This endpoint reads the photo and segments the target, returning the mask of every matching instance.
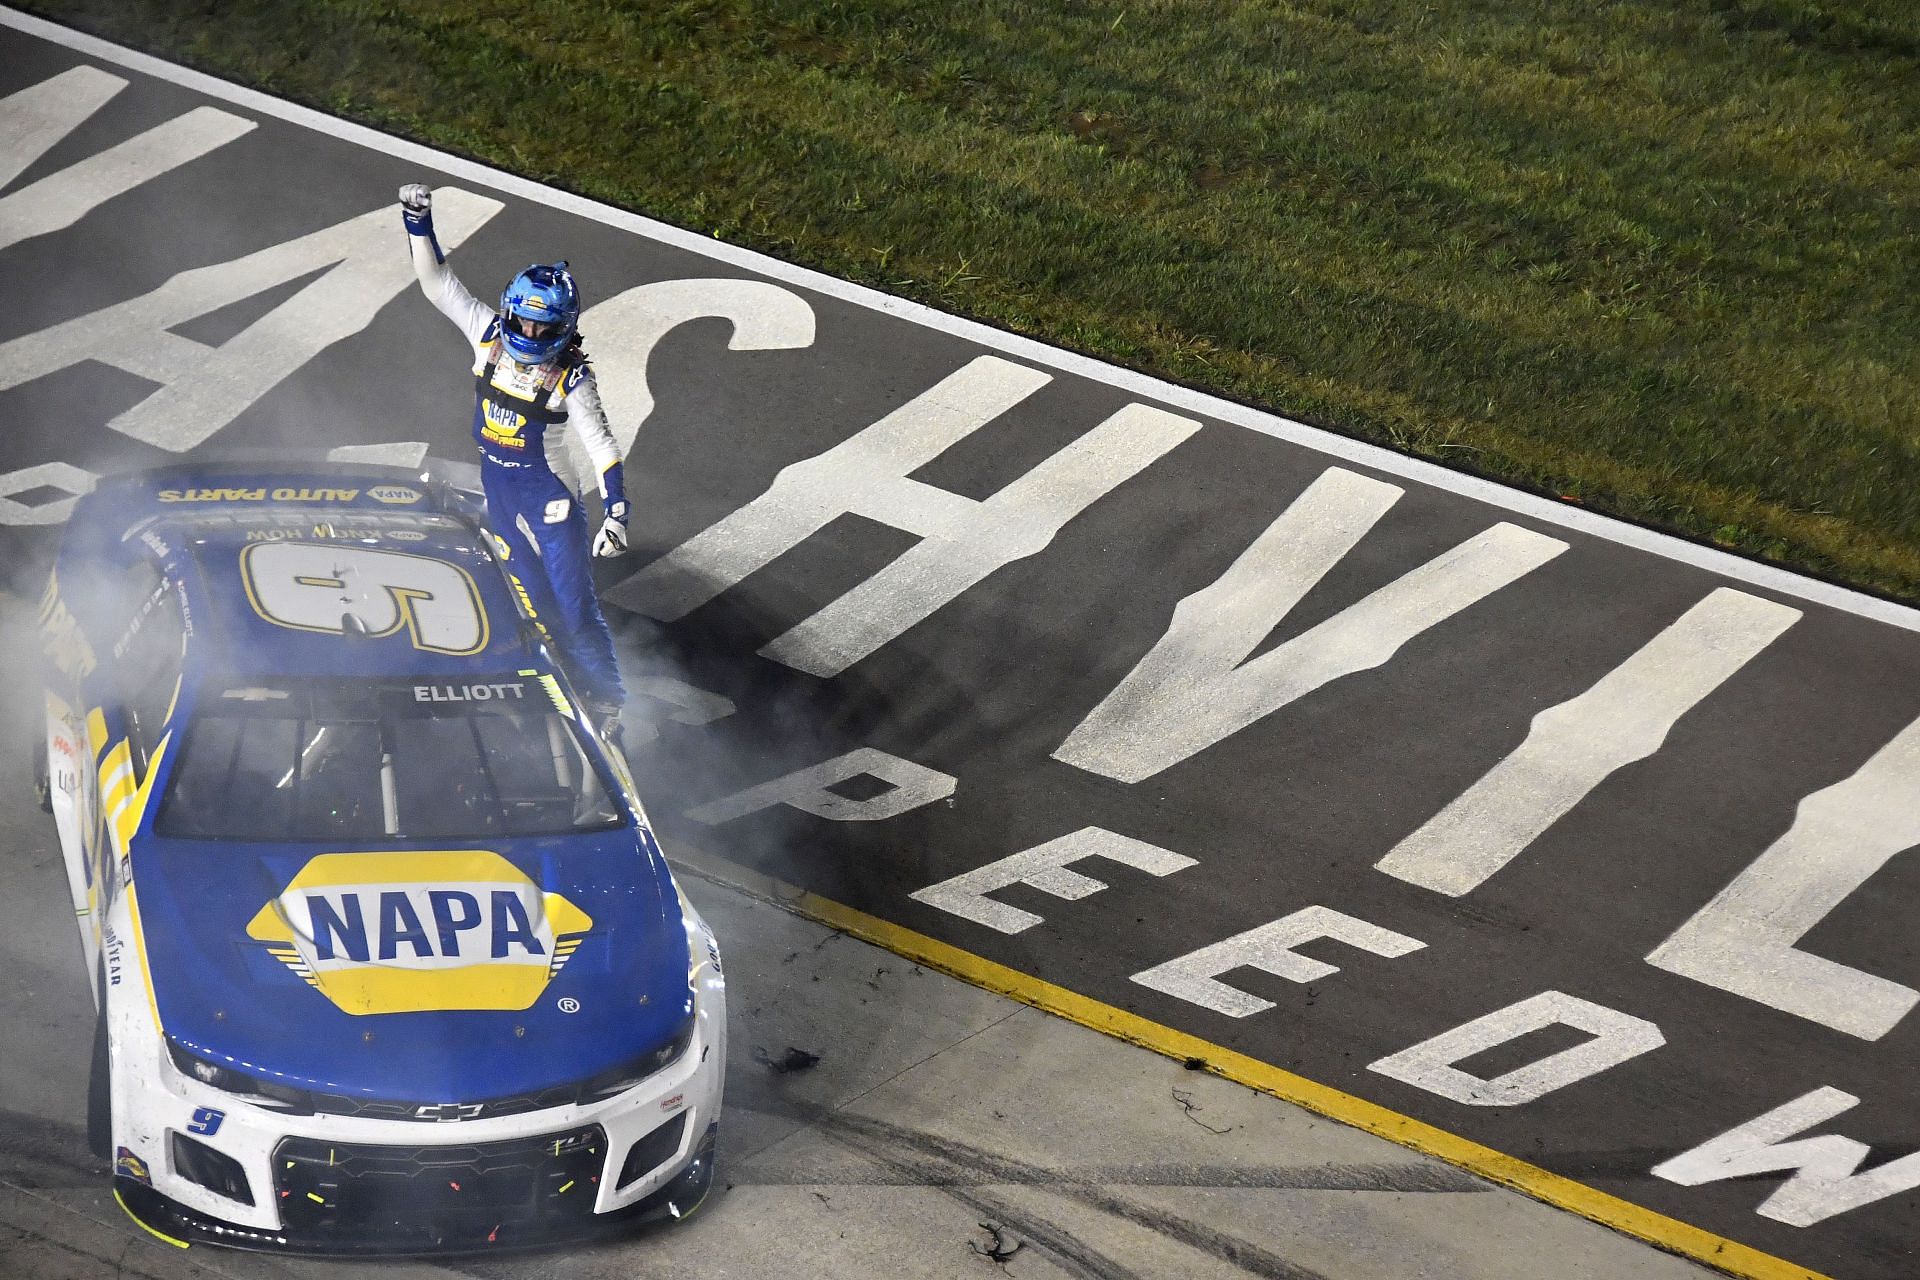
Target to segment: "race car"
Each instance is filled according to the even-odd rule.
[[[477,498],[422,472],[360,466],[276,472],[199,464],[105,481],[75,506],[39,609],[48,707],[40,791],[55,819],[97,1012],[87,1131],[128,1214],[167,1240],[300,1252],[411,1253],[524,1246],[694,1212],[709,1189],[726,1051],[725,985],[715,936],[674,882],[620,751],[582,713],[501,544],[483,528]]]

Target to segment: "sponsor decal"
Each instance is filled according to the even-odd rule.
[[[103,944],[104,957],[109,986],[120,986],[123,977],[124,943],[115,930],[110,925],[104,933]]]
[[[353,1015],[422,1011],[530,1008],[592,927],[592,918],[559,893],[546,892],[498,853],[478,850],[385,853],[327,853],[314,857],[250,920],[246,933],[338,1007]]]
[[[525,686],[518,682],[495,682],[475,684],[413,685],[414,702],[451,703],[525,699]]]
[[[123,1146],[117,1148],[114,1170],[115,1176],[128,1178],[141,1184],[150,1187],[152,1183],[149,1167],[144,1160],[127,1147]]]
[[[418,503],[423,496],[419,491],[408,486],[383,484],[370,487],[367,491],[367,495],[382,503],[403,505]]]
[[[351,502],[359,496],[359,489],[315,487],[283,486],[274,488],[260,487],[222,487],[160,490],[156,496],[160,503],[214,503],[275,501],[307,503],[312,502]]]
[[[670,1112],[680,1109],[684,1104],[684,1094],[680,1093],[662,1100],[659,1105],[660,1112]]]
[[[527,419],[509,406],[488,399],[484,403],[483,410],[485,422],[482,428],[482,436],[488,441],[495,444],[518,449],[525,447],[525,440],[519,435]]]

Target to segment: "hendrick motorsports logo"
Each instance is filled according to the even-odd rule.
[[[522,1009],[532,1006],[592,926],[592,918],[558,893],[545,892],[504,858],[494,852],[473,850],[395,853],[328,853],[311,858],[278,897],[264,905],[247,926],[247,934],[344,1011],[354,1015],[439,1010]]]

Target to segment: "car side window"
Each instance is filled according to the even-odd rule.
[[[176,591],[151,564],[139,564],[129,571],[121,598],[128,606],[126,627],[113,646],[124,710],[127,714],[141,775],[157,744],[181,674],[184,651],[184,626]]]

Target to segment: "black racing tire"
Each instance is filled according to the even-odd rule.
[[[105,985],[103,980],[101,988],[102,1004],[96,1018],[87,1096],[86,1133],[89,1150],[103,1161],[113,1158],[113,1133],[111,1109],[111,1074],[108,1026],[105,1005]]]

